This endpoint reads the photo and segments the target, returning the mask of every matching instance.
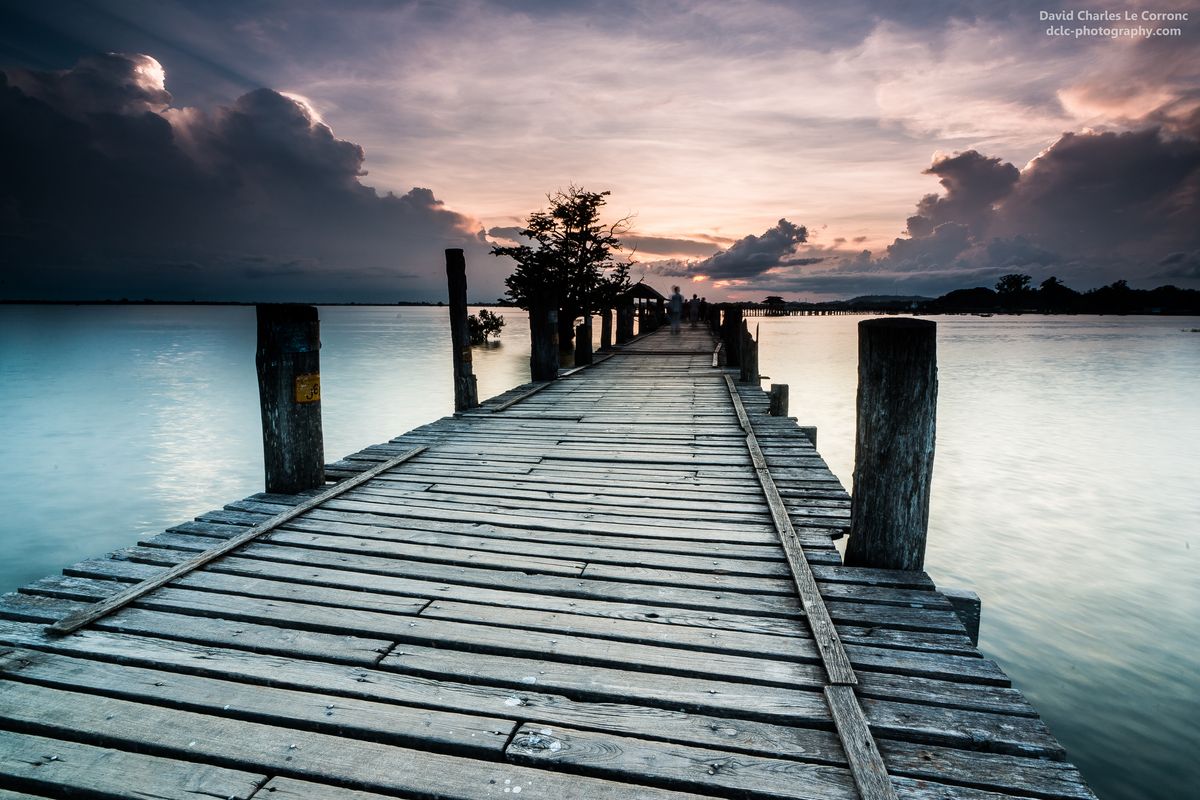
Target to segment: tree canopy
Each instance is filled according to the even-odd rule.
[[[611,305],[630,287],[630,260],[617,258],[623,248],[618,237],[629,229],[629,218],[625,217],[607,225],[600,223],[600,210],[607,202],[610,191],[592,192],[572,184],[566,191],[560,190],[547,196],[549,208],[531,213],[519,235],[530,243],[493,247],[491,254],[498,256],[508,256],[516,262],[516,268],[506,280],[507,295],[519,307],[529,309],[531,305],[556,306],[568,321],[583,313],[589,313]]]

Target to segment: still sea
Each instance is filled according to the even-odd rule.
[[[1198,318],[938,316],[939,382],[938,428],[927,568],[939,586],[970,588],[983,597],[982,649],[1002,666],[1039,711],[1101,798],[1113,800],[1193,798],[1200,783],[1200,452],[1200,338]],[[7,590],[261,490],[261,437],[254,363],[254,310],[247,307],[0,306],[0,508],[0,590]],[[450,413],[452,404],[447,323],[444,309],[415,307],[322,307],[322,400],[327,461]],[[761,328],[760,368],[769,381],[790,384],[791,414],[819,429],[819,450],[845,484],[853,477],[857,316],[750,319]],[[528,324],[521,311],[503,309],[508,324],[498,344],[474,350],[481,398],[528,380]]]

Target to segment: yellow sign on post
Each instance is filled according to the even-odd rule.
[[[319,402],[321,398],[320,391],[320,375],[317,373],[298,375],[295,379],[295,401],[302,404],[307,403]]]

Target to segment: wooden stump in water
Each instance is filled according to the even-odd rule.
[[[934,453],[937,384],[936,365],[936,323],[913,319],[872,319],[859,323],[859,378],[857,402],[857,425],[851,530],[845,558],[846,565],[907,570],[922,570],[927,536],[930,490]]]
[[[320,345],[318,312],[314,306],[291,304],[265,304],[256,306],[257,327],[256,365],[259,385],[264,447],[265,492],[291,494],[324,486],[324,463],[321,409],[319,349]]]
[[[462,249],[445,249],[449,298],[449,314],[452,344],[453,383],[456,411],[461,411],[478,406],[477,382],[472,370],[472,354],[468,324],[467,301],[467,285],[465,273],[465,261]]]

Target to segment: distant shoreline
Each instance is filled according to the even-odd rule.
[[[847,307],[850,301],[834,301],[829,303],[811,305],[824,309],[860,314],[888,314],[892,315],[1008,317],[1031,316],[1135,316],[1168,317],[1200,316],[1200,310],[1132,310],[1124,312],[1106,311],[1054,311],[1029,309],[1018,310],[902,309],[886,303],[874,308],[861,306]],[[0,306],[186,306],[190,307],[205,306],[255,306],[261,304],[253,301],[228,301],[116,300],[0,300]],[[389,303],[307,301],[286,301],[306,305],[333,307],[358,307],[373,308],[414,307],[445,308],[445,302],[403,301]],[[517,309],[516,305],[509,303],[485,302],[469,302],[468,307],[507,308]],[[761,303],[739,303],[742,307],[763,308]],[[804,316],[804,314],[768,314],[761,316]]]
[[[0,305],[44,305],[69,306],[254,306],[268,302],[291,303],[316,306],[399,307],[446,307],[445,301],[401,301],[389,303],[312,301],[263,301],[173,300],[18,300],[0,299]],[[469,302],[468,306],[516,308],[512,303],[484,302]]]

